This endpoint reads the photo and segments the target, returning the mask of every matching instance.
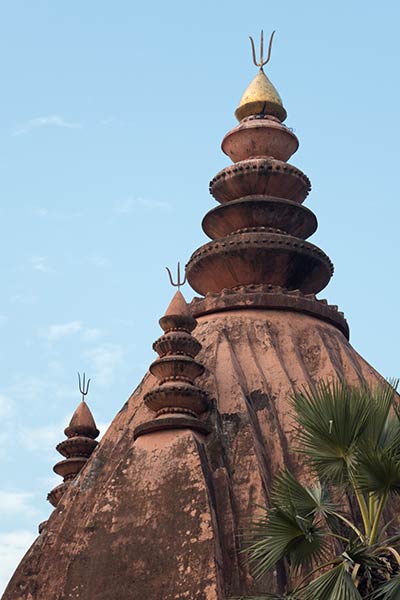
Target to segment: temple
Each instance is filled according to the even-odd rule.
[[[52,490],[50,498],[55,508],[10,581],[2,600],[143,600],[222,600],[241,595],[283,591],[286,575],[283,565],[259,582],[253,578],[246,563],[242,534],[259,505],[267,505],[273,476],[283,464],[299,472],[290,405],[291,393],[305,384],[340,377],[352,383],[374,384],[381,376],[350,346],[348,324],[339,309],[316,297],[332,278],[333,266],[326,254],[308,240],[318,227],[315,215],[302,205],[311,189],[309,178],[288,161],[300,144],[292,131],[283,124],[287,114],[279,94],[264,72],[262,50],[257,74],[244,93],[235,114],[240,123],[225,135],[221,148],[233,162],[212,179],[209,190],[218,204],[204,216],[202,227],[211,241],[194,251],[186,267],[187,280],[198,295],[188,305],[178,290],[160,323],[162,334],[153,347],[159,356],[117,415],[95,449],[95,422],[82,431],[73,420],[59,449],[69,462],[58,462],[57,473],[67,477],[60,491]],[[87,450],[77,469],[76,454]]]

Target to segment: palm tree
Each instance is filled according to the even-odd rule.
[[[249,561],[255,577],[261,577],[283,560],[288,568],[289,580],[294,581],[291,590],[283,595],[268,593],[253,600],[358,600],[365,597],[374,600],[400,600],[400,535],[389,535],[393,520],[384,524],[384,512],[391,500],[400,494],[400,414],[395,389],[397,384],[382,383],[372,390],[365,387],[356,387],[340,381],[330,383],[322,382],[295,394],[292,400],[297,426],[298,451],[302,453],[305,467],[304,477],[312,485],[304,485],[288,470],[281,471],[274,481],[269,507],[253,525],[247,535]]]

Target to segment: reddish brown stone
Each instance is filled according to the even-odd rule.
[[[258,158],[244,160],[226,168],[219,172],[210,183],[210,192],[218,202],[225,203],[248,195],[281,197],[301,203],[305,200],[311,188],[310,182],[306,175],[292,165],[272,158]]]
[[[68,486],[69,482],[63,482],[54,488],[49,492],[47,496],[47,500],[55,507],[59,502],[61,498],[65,492]],[[39,533],[41,532],[39,528]]]
[[[208,293],[205,298],[194,298],[191,305],[194,316],[197,317],[220,312],[233,311],[248,308],[274,310],[293,311],[314,316],[333,325],[341,331],[348,340],[349,338],[349,326],[343,314],[336,305],[329,305],[325,299],[317,299],[314,294],[303,295],[299,290],[290,291],[284,288],[268,285],[240,286],[234,290],[224,289],[219,293]]]
[[[202,226],[205,233],[212,239],[221,238],[244,228],[271,228],[271,230],[282,231],[299,238],[306,239],[312,235],[317,229],[317,221],[313,212],[304,206],[289,200],[280,198],[247,196],[218,206],[207,213],[203,219]]]
[[[297,137],[285,126],[280,123],[279,119],[265,115],[258,115],[256,116],[251,116],[242,120],[239,125],[226,134],[222,142],[222,149],[231,159],[234,163],[250,158],[270,156],[282,161],[286,161],[295,153],[298,148],[299,144]]]
[[[297,443],[290,402],[293,392],[320,380],[343,379],[353,384],[375,385],[382,378],[350,347],[348,326],[341,312],[313,295],[327,284],[334,269],[327,256],[317,247],[303,240],[315,230],[315,216],[300,206],[310,190],[310,181],[300,170],[284,162],[296,148],[297,138],[273,119],[264,119],[265,111],[281,119],[287,116],[276,91],[261,70],[242,98],[239,118],[258,111],[263,114],[245,120],[224,138],[224,149],[237,163],[221,171],[211,182],[211,193],[225,206],[210,212],[204,220],[204,229],[215,240],[196,251],[187,265],[188,282],[206,297],[194,300],[190,309],[178,291],[160,324],[164,333],[153,346],[160,356],[114,420],[98,447],[66,488],[42,532],[17,569],[2,600],[226,600],[230,597],[281,591],[286,574],[282,566],[258,582],[249,573],[242,534],[261,506],[268,503],[272,479],[283,465],[302,475],[303,468],[294,449]],[[67,478],[70,461],[85,461],[86,441],[78,447],[71,446],[78,435],[93,439],[93,427],[79,414],[59,449],[67,459],[56,466]]]
[[[83,435],[88,437],[94,439],[100,434],[97,428],[92,414],[86,402],[82,401],[78,406],[74,413],[69,425],[65,430],[65,434],[68,437],[72,437],[76,435]]]
[[[257,230],[244,231],[207,243],[193,254],[187,266],[188,279],[193,289],[201,294],[219,292],[225,288],[233,288],[240,285],[267,284],[285,287],[293,290],[297,289],[306,294],[319,292],[327,285],[333,273],[333,266],[329,259],[319,248],[308,242],[299,240],[291,236]]]
[[[272,475],[284,464],[295,469],[299,458],[293,451],[295,441],[289,400],[292,391],[321,378],[344,377],[350,382],[376,383],[380,377],[354,350],[336,327],[316,317],[291,311],[260,309],[250,307],[199,316],[195,335],[203,345],[198,360],[207,368],[199,383],[215,401],[208,418],[212,432],[205,437],[185,429],[145,434],[134,441],[133,430],[153,416],[142,400],[158,383],[149,373],[117,416],[78,478],[74,480],[51,516],[46,528],[22,561],[8,587],[3,600],[65,600],[78,597],[87,600],[109,600],[114,597],[128,600],[225,599],[231,596],[277,589],[275,578],[257,584],[248,574],[240,534],[259,505],[267,502]]]
[[[92,413],[84,400],[82,400],[75,411],[68,426],[64,431],[67,439],[61,442],[56,446],[56,450],[67,459],[58,462],[53,468],[54,472],[63,477],[63,484],[56,486],[47,496],[47,500],[56,508],[66,490],[72,481],[82,469],[86,462],[93,452],[98,443],[95,439],[99,434]]]
[[[141,425],[135,429],[135,438],[148,433],[168,429],[191,428],[196,431],[207,433],[209,428],[198,418],[209,408],[209,400],[206,392],[194,384],[196,380],[204,371],[204,367],[193,359],[200,352],[201,346],[191,333],[196,325],[196,321],[193,317],[189,307],[180,291],[178,289],[164,316],[158,321],[165,333],[153,346],[159,354],[159,358],[152,363],[150,371],[158,380],[158,386],[144,395],[144,402],[149,409],[156,413],[155,418]]]

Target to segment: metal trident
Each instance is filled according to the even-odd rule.
[[[272,44],[275,31],[272,32],[269,43],[267,59],[264,61],[264,34],[262,29],[261,33],[260,50],[260,59],[261,60],[257,61],[256,56],[255,46],[253,38],[249,35],[251,41],[253,60],[254,64],[262,70],[265,65],[270,61],[271,55]]]
[[[84,401],[85,397],[88,393],[89,389],[89,386],[91,379],[89,378],[86,383],[86,376],[84,371],[83,376],[82,380],[81,381],[81,376],[79,372],[78,373],[79,388],[81,395],[82,393],[82,401]]]
[[[167,266],[166,269],[168,273],[170,282],[173,287],[178,287],[178,291],[179,290],[181,286],[185,284],[187,280],[186,273],[185,271],[184,279],[182,280],[181,281],[180,262],[178,262],[177,267],[177,280],[176,284],[173,280],[172,275],[170,270]]]

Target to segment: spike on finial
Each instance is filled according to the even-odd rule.
[[[251,43],[253,60],[254,64],[260,68],[261,71],[263,68],[270,60],[273,40],[275,34],[275,30],[271,33],[268,49],[268,53],[267,58],[268,59],[264,60],[264,33],[261,29],[260,50],[260,59],[261,60],[257,61],[256,56],[255,46],[253,38],[249,36]]]
[[[82,402],[86,401],[85,400],[85,397],[88,393],[91,379],[89,378],[87,382],[86,381],[86,376],[84,371],[83,374],[82,380],[79,371],[78,373],[79,390],[82,395]]]
[[[245,91],[240,100],[239,105],[234,114],[240,122],[246,117],[257,116],[275,118],[282,122],[284,121],[287,115],[281,99],[279,93],[264,72],[263,67],[270,61],[273,42],[275,31],[272,32],[269,42],[267,57],[264,59],[264,34],[261,30],[260,49],[259,61],[257,59],[254,39],[250,36],[253,61],[256,66],[259,67],[259,71],[253,79]]]
[[[168,273],[170,282],[173,287],[177,287],[179,291],[181,289],[179,288],[185,284],[187,280],[186,276],[186,272],[185,272],[183,280],[181,280],[180,262],[178,262],[177,265],[177,281],[175,284],[170,270],[167,266],[166,269]]]

